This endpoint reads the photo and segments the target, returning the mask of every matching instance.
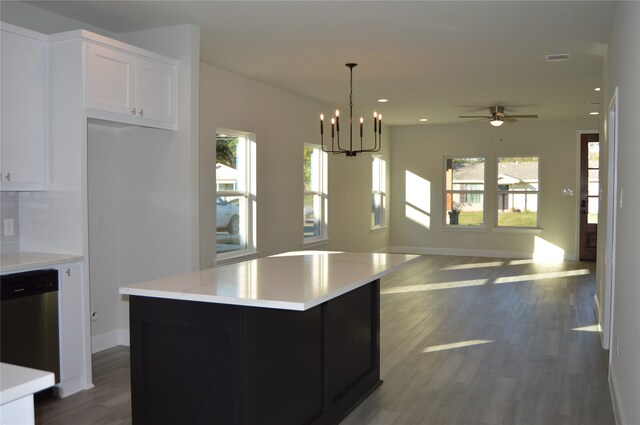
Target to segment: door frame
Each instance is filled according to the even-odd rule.
[[[607,139],[608,179],[606,236],[605,246],[604,271],[605,287],[603,305],[602,340],[604,349],[609,349],[609,364],[614,354],[613,346],[613,332],[615,285],[616,234],[617,228],[617,200],[618,196],[617,177],[618,155],[618,87],[615,87],[607,111],[607,118],[605,122],[605,135]]]
[[[580,208],[581,186],[581,136],[584,134],[596,134],[600,131],[596,129],[592,129],[590,130],[578,130],[576,134],[576,186],[573,197],[576,199],[574,207],[574,217],[578,217],[575,223],[576,234],[574,244],[574,255],[573,259],[576,261],[580,261]]]

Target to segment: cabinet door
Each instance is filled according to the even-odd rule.
[[[138,58],[136,72],[136,104],[138,108],[138,116],[159,121],[174,123],[176,122],[176,68],[168,64],[144,58]]]
[[[15,190],[44,189],[46,177],[46,47],[42,42],[2,30],[1,45],[1,100],[0,104],[1,126],[1,169],[3,190]]]
[[[82,302],[82,282],[80,264],[72,264],[59,268],[59,309],[61,376],[61,382],[77,377],[83,374],[84,370],[83,323],[87,318],[83,317]]]
[[[99,45],[87,44],[87,94],[87,107],[91,109],[130,116],[136,115],[134,100],[135,56]]]

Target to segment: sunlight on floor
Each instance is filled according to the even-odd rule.
[[[467,264],[462,264],[445,267],[440,270],[460,270],[480,268],[491,267],[498,267],[506,265],[506,261],[498,261],[496,262],[477,263]]]
[[[446,344],[428,347],[421,352],[425,353],[441,351],[452,349],[485,344],[494,342],[494,340],[483,340],[479,339],[477,340],[473,340],[463,341],[455,343]]]
[[[477,286],[480,286],[488,283],[488,279],[478,279],[474,280],[468,280],[437,283],[402,286],[381,289],[381,295],[405,293],[426,291],[446,289],[452,289]]]
[[[576,276],[587,275],[591,274],[591,271],[588,269],[577,269],[579,270],[562,271],[556,272],[536,273],[538,274],[521,275],[505,277],[500,277],[494,280],[494,284],[514,283],[528,281],[532,281],[548,279],[554,279],[559,278]]]
[[[594,325],[590,325],[581,327],[577,327],[572,329],[574,331],[593,332],[597,332],[597,333],[601,331],[600,326],[601,325],[596,324]]]

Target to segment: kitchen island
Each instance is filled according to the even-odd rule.
[[[365,253],[294,252],[122,287],[119,292],[130,296],[130,320],[132,391],[132,418],[134,424],[218,423],[229,424],[312,424],[336,423],[381,384],[379,373],[379,279],[420,257],[412,255]]]

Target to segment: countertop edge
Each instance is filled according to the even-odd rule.
[[[277,300],[241,298],[173,291],[135,288],[125,286],[119,288],[119,294],[124,295],[167,299],[176,300],[202,302],[232,305],[251,307],[266,308],[299,311],[305,311],[345,294],[407,266],[420,259],[421,255],[415,255],[405,254],[413,257],[404,262],[362,279],[353,282],[333,291],[304,302],[281,301]]]
[[[0,393],[0,405],[4,405],[52,386],[56,383],[53,372],[43,371],[5,363],[1,363],[2,375],[2,381]],[[8,383],[10,386],[5,388]]]
[[[2,254],[0,264],[0,274],[4,274],[27,271],[40,269],[49,267],[53,267],[66,264],[84,261],[84,256],[73,254],[63,254],[36,252],[18,252],[12,253]]]

